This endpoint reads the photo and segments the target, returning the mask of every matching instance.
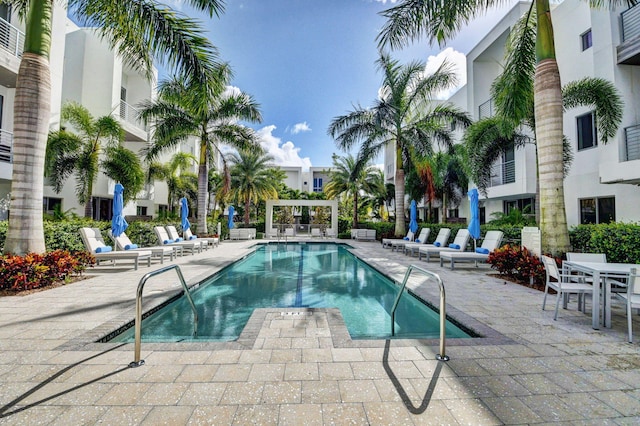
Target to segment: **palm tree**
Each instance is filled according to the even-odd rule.
[[[374,181],[371,175],[373,172],[373,168],[367,164],[361,164],[350,154],[343,158],[333,153],[332,160],[333,165],[332,169],[329,173],[330,177],[330,181],[325,185],[324,191],[328,199],[334,199],[342,195],[353,198],[353,228],[358,228],[358,200],[360,195],[368,189],[368,182]]]
[[[131,201],[144,186],[144,173],[139,159],[136,154],[120,145],[124,136],[124,131],[117,120],[110,116],[94,118],[85,107],[76,103],[68,103],[63,106],[61,113],[62,124],[69,123],[77,134],[63,127],[59,130],[50,132],[45,155],[45,175],[49,178],[56,193],[60,192],[68,177],[75,174],[76,186],[76,195],[79,202],[85,206],[84,213],[86,217],[93,217],[91,197],[96,179],[101,168],[108,177],[123,184],[125,188],[124,202]]]
[[[149,165],[147,176],[147,182],[150,183],[155,180],[165,181],[168,189],[168,203],[170,213],[173,213],[179,197],[191,193],[197,193],[197,177],[196,175],[188,171],[191,166],[197,163],[195,156],[189,153],[181,152],[177,152],[171,158],[168,163],[151,162]],[[193,201],[197,197],[188,197]],[[194,180],[196,182],[195,187],[193,184]]]
[[[366,185],[367,192],[366,197],[366,204],[369,205],[374,212],[374,216],[380,219],[385,219],[389,216],[386,210],[388,194],[383,170],[376,168],[372,168],[370,173],[368,173]]]
[[[468,126],[471,121],[466,113],[448,103],[431,103],[437,93],[456,84],[456,77],[451,66],[445,62],[431,75],[424,76],[425,63],[415,61],[403,66],[384,52],[376,63],[383,72],[383,85],[380,97],[371,108],[366,109],[359,107],[346,115],[334,119],[329,127],[328,134],[334,138],[341,149],[348,150],[358,141],[362,141],[358,156],[360,163],[365,163],[379,153],[389,144],[393,144],[396,153],[395,198],[396,210],[395,235],[401,238],[405,233],[404,205],[405,189],[405,178],[404,167],[414,155],[432,155],[434,142],[447,147],[453,145],[452,129]]]
[[[217,153],[221,153],[220,144],[226,144],[241,150],[262,150],[252,130],[237,123],[238,120],[260,122],[262,118],[258,106],[248,94],[228,91],[226,86],[232,74],[227,64],[219,66],[216,70],[218,84],[212,89],[211,85],[181,78],[175,78],[162,82],[159,87],[157,100],[142,103],[140,115],[145,121],[155,120],[155,132],[153,144],[147,149],[147,159],[153,159],[162,152],[174,147],[191,137],[198,138],[199,150],[197,228],[200,233],[207,234],[208,180],[209,165]],[[228,169],[223,155],[224,167],[224,176],[228,183]]]
[[[243,203],[244,207],[244,222],[247,227],[250,223],[250,207],[252,202],[256,207],[259,201],[269,199],[273,199],[278,197],[277,188],[270,172],[270,167],[269,163],[273,161],[273,157],[263,152],[257,152],[254,150],[241,150],[237,153],[231,154],[229,159],[231,164],[231,189],[230,196],[238,201]]]
[[[25,21],[25,42],[15,90],[14,117],[12,196],[12,208],[4,249],[5,253],[21,254],[45,251],[42,211],[44,160],[50,117],[51,87],[49,61],[54,0],[5,0]],[[187,74],[195,80],[206,81],[216,62],[217,53],[214,47],[202,34],[196,22],[164,6],[145,0],[68,0],[68,7],[80,22],[95,27],[128,64],[152,77],[154,56],[164,59],[169,66]],[[217,15],[223,10],[222,0],[186,0],[185,3],[212,16]]]
[[[525,15],[513,29],[507,41],[504,70],[493,83],[491,89],[492,97],[495,101],[496,115],[476,122],[467,129],[464,139],[469,148],[472,176],[481,191],[486,193],[486,189],[490,181],[491,165],[507,150],[520,148],[529,143],[535,143],[537,138],[532,138],[518,130],[523,124],[535,130],[534,101],[535,43],[535,22]],[[589,106],[594,107],[599,137],[604,145],[615,136],[621,122],[623,113],[623,105],[620,94],[611,82],[598,78],[586,78],[566,84],[562,89],[563,110],[581,106]],[[568,172],[573,157],[571,145],[563,138],[563,176]],[[567,228],[554,230],[555,235],[566,233],[561,239],[569,238]]]
[[[534,0],[531,10],[535,10],[536,27],[535,40],[534,105],[535,129],[538,157],[538,168],[541,216],[542,247],[544,251],[556,254],[566,252],[569,248],[567,225],[564,203],[563,175],[563,108],[560,76],[556,59],[553,30],[549,0]],[[381,13],[387,20],[378,38],[381,45],[389,45],[394,48],[402,46],[425,35],[429,38],[430,42],[436,41],[441,46],[455,35],[460,28],[491,7],[502,2],[495,0],[482,1],[476,0],[456,0],[448,1],[426,0],[422,1],[408,0],[401,0],[399,4]],[[595,0],[590,3],[598,6],[622,4],[619,0]]]

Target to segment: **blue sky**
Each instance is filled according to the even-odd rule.
[[[261,106],[263,123],[251,125],[261,137],[263,146],[274,156],[276,164],[283,166],[321,167],[330,166],[332,153],[343,154],[327,134],[327,127],[334,117],[345,114],[355,105],[370,106],[376,98],[381,78],[374,65],[379,53],[375,39],[384,21],[377,13],[392,6],[395,1],[369,0],[226,0],[226,12],[219,18],[209,19],[199,15],[212,43],[219,48],[221,59],[230,63],[235,75],[231,84],[252,95]],[[423,42],[391,54],[404,63],[413,60],[425,61],[442,51]],[[448,45],[465,54],[481,37],[481,28],[494,20],[493,16],[487,16],[474,28],[467,30]],[[173,0],[173,8],[182,9],[180,0]],[[441,63],[442,57],[432,57],[432,62]],[[183,13],[194,14],[183,9]]]

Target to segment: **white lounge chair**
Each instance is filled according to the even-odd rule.
[[[155,226],[154,231],[158,239],[159,245],[168,246],[177,246],[181,247],[184,253],[185,250],[191,252],[192,255],[200,249],[201,245],[190,242],[183,242],[185,241],[176,242],[170,238],[168,234],[166,229],[162,226]]]
[[[564,296],[570,294],[577,294],[583,296],[579,298],[582,312],[585,311],[584,295],[589,293],[593,294],[594,288],[591,284],[587,284],[583,282],[575,282],[576,275],[560,274],[555,260],[547,256],[542,255],[541,259],[545,265],[546,279],[545,291],[543,301],[542,310],[545,309],[547,295],[549,287],[553,289],[557,292],[554,320],[557,320],[557,317],[560,299],[567,300]],[[592,309],[600,309],[597,306]]]
[[[219,245],[219,238],[217,237],[199,237],[195,235],[193,235],[189,227],[188,229],[184,230],[183,233],[184,240],[186,241],[201,240],[205,241],[210,245],[216,247]]]
[[[180,237],[175,226],[167,225],[166,230],[169,238],[175,242],[184,242],[191,243],[195,244],[198,249],[198,252],[202,252],[203,249],[208,250],[208,242],[202,239],[200,240],[186,240]]]
[[[424,244],[428,238],[430,233],[430,228],[422,228],[419,233],[417,238],[413,241],[402,240],[396,242],[392,242],[392,251],[399,251],[401,248],[404,254],[405,250],[406,245],[420,244]]]
[[[421,259],[424,254],[426,257],[426,262],[430,261],[431,256],[439,256],[442,252],[449,251],[465,251],[470,238],[470,235],[468,229],[459,229],[454,239],[453,243],[445,247],[421,247],[418,249],[419,259]]]
[[[311,228],[311,234],[310,232],[311,237],[320,238],[322,237],[322,234],[320,229],[318,228]]]
[[[414,253],[417,253],[420,248],[425,247],[442,247],[446,246],[449,239],[451,230],[448,228],[440,228],[435,240],[432,244],[425,244],[427,243],[417,245],[413,244],[409,245],[405,245],[404,254],[410,253],[408,254],[413,257]]]
[[[79,229],[80,234],[86,249],[95,257],[98,265],[103,261],[112,261],[114,267],[118,260],[134,260],[134,269],[138,270],[138,264],[140,260],[147,260],[147,266],[150,266],[151,262],[152,252],[143,250],[137,251],[112,251],[112,247],[106,245],[102,237],[100,229],[83,227]]]
[[[392,248],[394,242],[395,243],[404,241],[405,242],[413,242],[414,240],[414,233],[410,230],[409,230],[404,238],[398,239],[400,238],[383,238],[382,241],[382,247],[385,248]]]
[[[152,257],[160,258],[160,263],[163,264],[165,256],[169,256],[170,261],[173,261],[177,254],[179,247],[160,246],[144,247],[139,247],[135,244],[132,243],[128,236],[124,232],[117,237],[114,237],[109,230],[109,235],[114,242],[116,250],[121,251],[152,251]]]
[[[491,253],[499,247],[503,237],[503,231],[492,230],[487,232],[483,240],[482,245],[473,252],[444,251],[440,253],[440,266],[443,266],[444,262],[450,262],[450,268],[453,269],[456,262],[475,262],[477,267],[477,262],[487,262],[490,253]]]

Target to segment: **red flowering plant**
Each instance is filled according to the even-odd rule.
[[[543,284],[545,279],[545,271],[544,266],[538,257],[532,254],[524,247],[506,245],[489,254],[488,262],[493,269],[497,270],[499,274],[512,278],[519,282],[528,284],[532,282],[537,285]]]
[[[0,289],[4,290],[19,291],[30,290],[48,286],[58,282],[65,282],[73,275],[81,274],[86,267],[95,264],[95,258],[89,253],[72,253],[62,250],[57,250],[44,254],[29,253],[24,256],[8,255],[0,256]]]

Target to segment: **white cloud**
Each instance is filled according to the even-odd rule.
[[[399,0],[374,0],[377,2],[381,2],[379,3],[386,4],[388,2],[393,4],[397,2]]]
[[[454,87],[439,93],[435,96],[439,99],[447,99],[452,95],[460,88],[466,84],[466,58],[464,54],[449,47],[434,56],[430,55],[427,60],[425,71],[426,74],[433,74],[445,59],[451,64],[458,77],[458,84]]]
[[[257,133],[261,145],[274,159],[274,164],[278,166],[292,166],[301,167],[305,170],[307,170],[312,166],[310,158],[308,157],[301,158],[299,154],[300,148],[296,147],[293,142],[287,141],[283,143],[281,138],[273,135],[273,131],[276,129],[276,125],[269,125],[258,130]]]
[[[306,121],[301,123],[296,123],[291,131],[291,134],[297,134],[303,132],[308,132],[312,130],[309,126],[307,122]]]
[[[166,5],[175,10],[181,11],[183,7],[183,0],[167,0],[165,1]]]

